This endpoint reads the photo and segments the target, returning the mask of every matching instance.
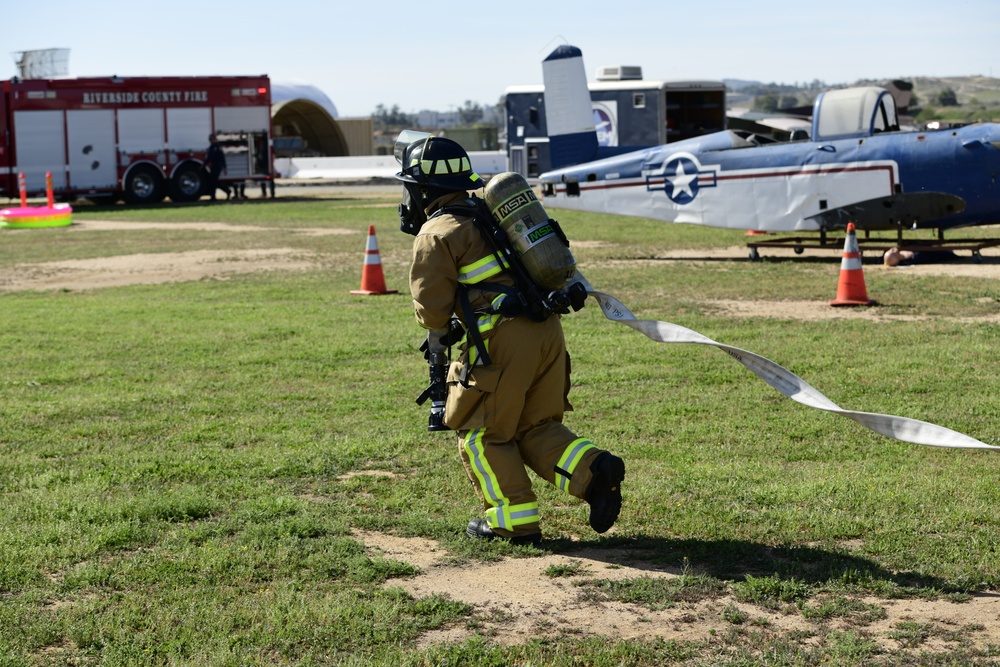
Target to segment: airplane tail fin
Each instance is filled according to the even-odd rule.
[[[561,44],[543,62],[543,80],[545,92],[545,112],[551,163],[553,169],[595,159],[598,148],[598,141],[591,100],[581,51],[576,47]]]

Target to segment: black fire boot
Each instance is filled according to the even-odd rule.
[[[486,519],[477,518],[470,521],[466,530],[466,534],[471,538],[491,540],[497,539],[506,540],[516,545],[525,545],[523,544],[537,545],[541,543],[542,539],[541,533],[535,533],[527,535],[520,535],[507,538],[496,533],[490,528]]]
[[[622,503],[621,484],[625,475],[625,465],[621,459],[607,452],[602,452],[593,462],[590,467],[593,477],[585,493],[585,499],[590,506],[589,524],[598,533],[604,533],[613,526],[619,515]]]

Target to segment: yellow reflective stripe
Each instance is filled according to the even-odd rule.
[[[476,364],[479,358],[478,353],[478,346],[473,345],[468,348],[469,350],[469,365],[473,365]],[[489,340],[484,340],[483,344],[488,355],[489,349]]]
[[[564,451],[556,467],[555,476],[557,482],[560,489],[564,491],[568,490],[572,475],[578,465],[586,452],[592,449],[598,449],[587,438],[579,438],[568,445]]]
[[[485,445],[482,440],[486,429],[472,429],[463,440],[463,447],[469,459],[473,473],[489,507],[486,512],[488,524],[491,528],[499,528],[510,530],[517,526],[538,522],[538,511],[537,502],[510,505],[509,500],[503,493],[496,476],[485,455]]]
[[[481,428],[470,430],[463,441],[463,447],[469,459],[474,475],[487,503],[493,507],[501,506],[506,503],[506,499],[503,495],[495,475],[485,455],[485,446],[482,441],[485,430]]]
[[[500,314],[487,314],[480,317],[477,321],[477,329],[480,333],[480,337],[483,338],[483,343],[488,354],[489,343],[489,339],[485,338],[485,334],[490,331],[495,327],[502,317]],[[478,348],[474,345],[468,347],[469,351],[469,365],[475,364],[478,358]]]
[[[496,313],[494,314],[488,314],[480,317],[477,323],[478,329],[482,335],[493,329],[501,319],[502,315]]]
[[[538,502],[532,502],[515,505],[505,505],[489,508],[486,512],[487,523],[492,528],[504,528],[509,530],[514,527],[537,523],[539,519]]]
[[[466,157],[460,158],[451,158],[439,160],[420,160],[420,171],[425,174],[443,175],[454,174],[459,174],[472,171],[470,159]],[[470,174],[470,180],[475,180],[479,176],[475,174]]]
[[[507,261],[498,262],[495,256],[490,255],[470,264],[459,268],[458,281],[463,284],[473,285],[501,273],[507,266]]]

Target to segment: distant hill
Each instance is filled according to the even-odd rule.
[[[960,103],[964,103],[974,98],[983,103],[1000,102],[1000,78],[976,76],[927,77],[921,76],[897,78],[913,84],[915,93],[923,99],[932,98],[945,89],[950,88],[956,92]],[[810,90],[811,83],[807,85],[765,83],[761,81],[737,79],[721,79],[730,91],[741,92],[749,88],[764,89],[797,90],[805,91]],[[890,79],[864,79],[849,83],[826,84],[826,88],[838,88],[852,86],[886,85]]]
[[[731,103],[737,103],[742,106],[753,106],[752,98],[761,95],[796,95],[799,104],[810,104],[817,94],[823,90],[852,86],[880,86],[889,87],[890,81],[904,81],[912,84],[916,102],[911,104],[911,113],[917,113],[922,108],[935,107],[940,93],[947,90],[954,91],[958,107],[946,107],[953,110],[949,114],[963,114],[970,120],[990,118],[1000,119],[1000,78],[981,76],[963,76],[935,77],[915,76],[892,79],[869,79],[846,83],[827,84],[816,81],[801,85],[764,83],[759,81],[735,79],[722,79],[731,92]],[[944,108],[938,107],[938,117]]]
[[[948,88],[954,90],[960,104],[968,104],[975,101],[988,106],[1000,106],[1000,79],[981,76],[965,76],[963,77],[915,77],[909,80],[914,84],[914,91],[924,103],[933,98],[941,91]]]

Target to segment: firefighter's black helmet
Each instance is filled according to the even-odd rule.
[[[483,188],[483,179],[472,169],[470,158],[464,149],[455,141],[443,137],[427,136],[407,144],[399,157],[402,168],[395,176],[398,180],[436,189],[456,191]]]

